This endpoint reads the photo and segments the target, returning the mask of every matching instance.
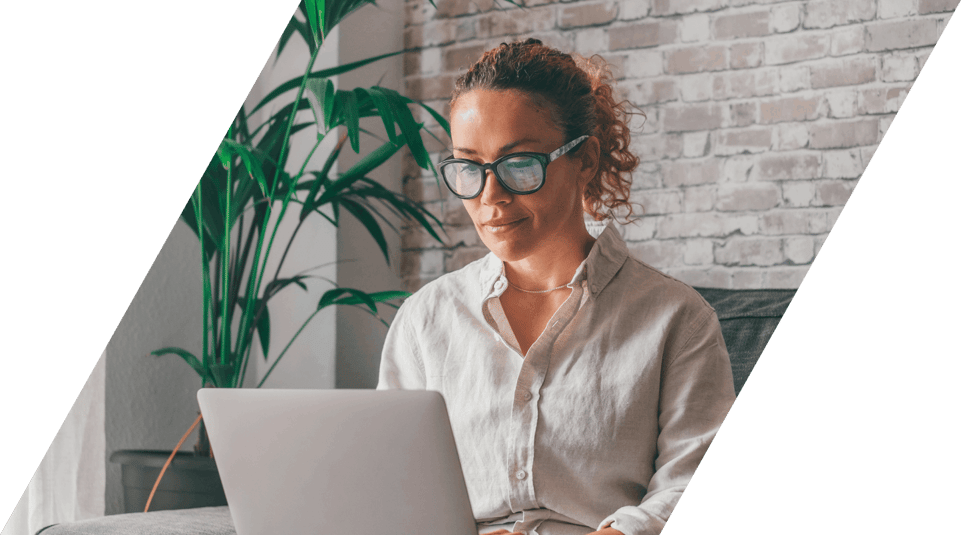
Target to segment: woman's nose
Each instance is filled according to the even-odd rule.
[[[484,187],[479,198],[484,205],[489,205],[509,203],[514,196],[504,188],[494,174],[492,170],[488,169]]]

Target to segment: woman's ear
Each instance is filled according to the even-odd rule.
[[[595,136],[591,136],[584,141],[575,154],[575,163],[577,167],[580,182],[582,187],[589,183],[592,178],[596,175],[599,169],[599,162],[600,150],[599,141]]]

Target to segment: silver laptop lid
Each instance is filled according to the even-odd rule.
[[[260,535],[282,533],[341,534],[433,533],[476,535],[477,531],[443,398],[438,392],[425,391],[209,389],[201,389],[197,395],[238,535]]]

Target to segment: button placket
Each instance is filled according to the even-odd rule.
[[[515,385],[512,415],[512,453],[508,471],[509,502],[513,510],[523,510],[532,507],[534,503],[529,484],[530,480],[529,468],[531,464],[532,450],[532,437],[536,420],[536,406],[521,400],[523,392],[529,392],[538,380],[540,374],[534,364],[537,358],[533,359],[535,351],[531,351],[521,366],[517,381]]]
[[[527,390],[523,392],[521,397],[526,401],[533,399],[535,394],[539,392],[546,378],[551,356],[562,331],[569,325],[580,308],[585,291],[580,285],[574,285],[571,294],[558,311],[556,320],[551,324],[550,337],[537,347],[537,351],[527,359],[534,372],[534,376]],[[539,414],[539,408],[536,403],[526,403],[532,410],[532,420],[530,424],[527,447],[529,454],[526,460],[528,468],[534,466],[535,435]],[[529,495],[532,503],[536,503],[532,473],[528,473],[529,477],[525,478]]]
[[[510,473],[509,494],[509,503],[514,510],[533,508],[537,507],[531,468],[534,464],[534,451],[536,427],[539,416],[537,403],[530,403],[545,381],[551,353],[560,333],[569,323],[580,307],[584,290],[580,285],[574,285],[572,294],[562,305],[555,320],[551,322],[545,336],[538,338],[529,350],[522,366],[515,388],[514,406],[512,411],[513,427],[516,433],[513,438],[513,469]]]

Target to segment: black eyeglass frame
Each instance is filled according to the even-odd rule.
[[[488,164],[483,164],[468,159],[449,157],[441,161],[438,168],[448,188],[456,197],[466,200],[478,197],[483,191],[486,185],[487,171],[491,171],[500,185],[509,192],[516,195],[524,195],[533,194],[543,187],[546,182],[547,165],[565,154],[577,149],[580,145],[590,137],[589,135],[582,135],[550,153],[520,152],[508,154]],[[506,160],[519,156],[532,157],[540,163],[543,169],[542,178],[539,185],[535,189],[524,191],[516,190],[508,186],[495,168]],[[462,195],[456,192],[449,182],[442,168],[453,163],[465,163],[473,165],[481,169],[480,187],[474,195]]]

